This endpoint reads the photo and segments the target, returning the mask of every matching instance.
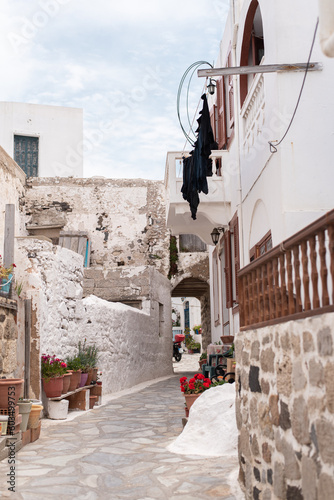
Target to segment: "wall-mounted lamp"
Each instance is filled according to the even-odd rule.
[[[209,80],[209,84],[207,86],[208,93],[211,95],[213,95],[215,92],[216,85],[216,80],[210,78]],[[215,83],[213,83],[214,81]]]
[[[224,233],[225,229],[222,227],[217,227],[216,229],[215,227],[211,233],[211,235],[212,241],[214,245],[218,245],[217,244],[219,240],[220,233]]]

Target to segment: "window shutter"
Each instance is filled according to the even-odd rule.
[[[232,227],[233,228],[234,242],[234,266],[235,280],[236,298],[236,302],[239,303],[238,290],[238,273],[240,269],[240,263],[239,242],[239,232],[238,221],[238,217],[236,217]]]
[[[234,124],[234,94],[233,79],[233,75],[229,75],[228,80],[228,86],[229,106],[229,107],[230,128],[233,128]],[[230,52],[228,56],[228,67],[232,67],[232,53]]]
[[[226,294],[226,307],[230,309],[233,305],[233,298],[232,275],[232,270],[231,247],[231,234],[229,230],[224,233],[224,240],[225,266],[224,270],[225,274]]]
[[[215,139],[217,140],[219,149],[223,149],[226,145],[227,141],[226,120],[226,108],[225,93],[225,89],[224,78],[223,77],[217,80],[217,101],[218,123],[218,137]]]
[[[215,326],[219,325],[220,323],[219,306],[219,288],[218,267],[218,259],[217,248],[214,249],[212,256],[212,262],[213,270],[212,268],[213,276],[213,302],[214,318]]]

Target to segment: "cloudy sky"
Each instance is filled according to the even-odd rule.
[[[83,108],[86,151],[84,165],[84,176],[93,176],[164,179],[166,151],[184,150],[185,139],[179,126],[176,111],[177,90],[184,71],[196,60],[205,60],[212,63],[216,60],[227,12],[228,0],[15,0],[0,0],[0,101],[25,102]],[[198,79],[195,73],[190,87],[189,110],[191,119],[195,113],[205,79]],[[181,106],[184,121],[186,85]]]

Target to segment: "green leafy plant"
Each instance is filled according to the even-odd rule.
[[[50,355],[43,354],[41,357],[41,370],[42,378],[47,382],[52,378],[59,377],[65,374],[67,370],[67,365],[62,359],[58,358],[54,355],[50,356]]]
[[[10,274],[13,274],[14,270],[14,269],[16,266],[14,263],[12,264],[7,268],[4,267],[2,261],[2,257],[0,254],[0,279],[8,279]]]
[[[170,244],[169,248],[170,254],[170,267],[168,277],[170,279],[178,273],[178,265],[177,267],[178,256],[177,241],[175,236],[170,236]]]
[[[16,293],[19,298],[22,292],[23,287],[23,283],[21,282],[17,283],[16,283],[14,288]]]
[[[79,357],[78,356],[74,356],[72,357],[68,357],[66,358],[67,368],[74,371],[82,370],[82,363]]]
[[[205,359],[207,359],[207,352],[203,352],[200,357],[200,360]]]
[[[187,349],[190,350],[196,350],[200,349],[201,346],[200,343],[194,341],[193,337],[189,336],[190,337],[187,337],[185,341]]]
[[[95,367],[97,366],[98,356],[98,349],[96,345],[87,345],[86,340],[85,338],[83,344],[79,340],[78,347],[78,357],[79,357],[81,361],[83,366],[85,367],[85,371]]]

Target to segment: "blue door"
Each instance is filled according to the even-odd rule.
[[[38,137],[34,137],[15,135],[14,138],[14,160],[21,168],[25,172],[28,177],[38,177],[38,153],[39,139]]]

